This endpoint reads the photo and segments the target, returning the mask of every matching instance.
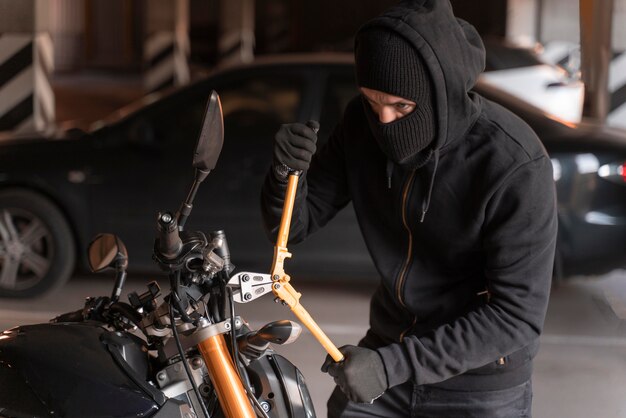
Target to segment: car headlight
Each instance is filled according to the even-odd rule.
[[[562,167],[560,161],[557,159],[552,158],[551,161],[553,169],[553,178],[555,182],[557,182],[561,179],[562,175]]]
[[[620,184],[626,184],[626,162],[622,163],[611,163],[602,165],[598,170],[598,175],[605,180]]]

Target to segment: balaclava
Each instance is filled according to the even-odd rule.
[[[380,147],[390,160],[402,166],[412,169],[418,168],[429,159],[421,151],[426,149],[434,140],[436,132],[433,92],[434,88],[425,64],[415,48],[399,35],[392,31],[381,28],[369,28],[358,34],[355,45],[356,77],[358,86],[373,89],[414,101],[417,105],[413,112],[399,119],[389,123],[381,123],[367,101],[363,98],[366,113],[371,130]]]

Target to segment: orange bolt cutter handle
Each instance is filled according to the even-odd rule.
[[[284,272],[284,260],[292,256],[287,249],[287,245],[290,227],[297,188],[300,173],[296,172],[289,175],[286,195],[284,201],[282,216],[276,245],[274,249],[274,258],[272,267],[273,291],[276,296],[292,309],[292,311],[320,343],[332,358],[337,362],[341,362],[344,358],[342,354],[299,302],[301,294],[297,292],[289,282],[291,278]]]

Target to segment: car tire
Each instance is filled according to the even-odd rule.
[[[15,188],[0,191],[0,297],[33,297],[42,295],[59,287],[67,281],[74,270],[76,257],[75,240],[67,220],[59,208],[45,196],[33,191]]]

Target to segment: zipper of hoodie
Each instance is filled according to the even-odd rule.
[[[412,256],[412,244],[413,238],[407,219],[407,214],[408,196],[416,174],[416,169],[411,174],[406,183],[403,191],[402,200],[402,218],[403,224],[408,234],[408,243],[407,256],[402,269],[396,281],[396,295],[398,300],[403,308],[407,309],[402,296],[402,292],[403,286]],[[414,325],[416,321],[415,317],[410,327],[403,331],[400,335],[399,340],[402,341],[405,335]]]

